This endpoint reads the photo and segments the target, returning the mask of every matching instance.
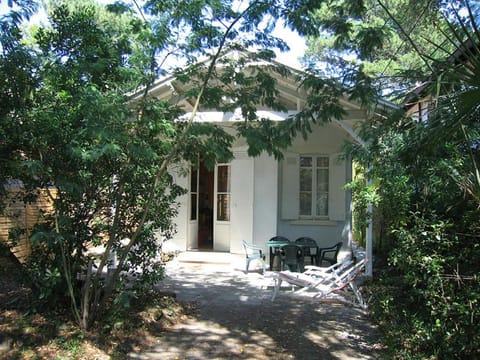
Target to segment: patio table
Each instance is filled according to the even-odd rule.
[[[291,244],[301,247],[305,254],[306,252],[305,250],[308,249],[308,253],[315,257],[317,253],[318,248],[312,246],[308,244],[302,244],[284,241],[270,241],[265,244],[269,249],[269,263],[271,271],[281,271],[281,249],[284,245]]]

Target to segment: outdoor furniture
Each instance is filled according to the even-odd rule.
[[[304,268],[304,255],[302,247],[292,243],[284,245],[280,248],[281,262],[281,269],[283,270],[287,269],[293,271],[303,272]]]
[[[319,257],[318,264],[320,267],[323,263],[323,260],[327,262],[331,265],[337,264],[337,260],[338,254],[343,244],[342,242],[338,242],[338,243],[330,247],[322,248],[319,249]]]
[[[269,249],[269,260],[270,270],[278,271],[282,269],[280,269],[280,263],[281,257],[280,252],[280,248],[285,245],[290,243],[289,239],[285,237],[281,236],[274,236],[268,241],[266,245]]]
[[[309,237],[301,237],[295,240],[295,244],[301,246],[303,250],[304,256],[305,257],[310,257],[310,264],[313,265],[318,265],[318,257],[319,253],[318,250],[318,246],[315,240]]]
[[[261,262],[262,266],[262,272],[265,273],[266,268],[265,255],[262,248],[261,247],[256,245],[250,244],[244,240],[243,241],[243,245],[245,250],[246,258],[246,272],[250,271],[249,270],[249,266],[251,261],[255,260],[259,260]]]
[[[355,282],[356,278],[364,271],[366,259],[355,262],[348,258],[343,261],[327,268],[323,268],[315,266],[306,266],[305,272],[301,273],[296,273],[289,271],[283,271],[273,274],[275,282],[274,290],[271,301],[274,301],[281,287],[282,282],[284,281],[292,285],[292,293],[305,295],[310,294],[313,298],[318,300],[325,299],[330,295],[335,293],[344,295],[344,300],[353,304],[365,308],[366,304]],[[348,290],[353,294],[353,300],[349,301]]]

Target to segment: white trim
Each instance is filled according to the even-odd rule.
[[[336,221],[331,220],[311,219],[301,219],[297,220],[294,220],[288,221],[289,224],[294,225],[312,225],[331,226],[337,226],[338,222]]]
[[[349,126],[343,122],[337,119],[333,119],[333,121],[332,122],[336,124],[342,128],[344,130],[356,141],[363,147],[367,146],[366,145],[365,141]]]

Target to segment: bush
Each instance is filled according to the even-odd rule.
[[[480,298],[480,279],[478,275],[479,265],[475,260],[480,256],[478,243],[467,237],[452,233],[452,225],[442,221],[429,219],[429,226],[423,218],[413,215],[415,223],[412,227],[402,229],[396,233],[397,244],[390,257],[390,266],[382,271],[378,282],[372,285],[372,315],[385,333],[385,341],[392,353],[392,359],[472,359],[480,357],[480,324],[478,320],[480,313],[478,305]]]

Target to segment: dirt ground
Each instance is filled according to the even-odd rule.
[[[364,310],[336,302],[330,303],[321,303],[289,293],[289,289],[285,288],[273,303],[271,299],[273,280],[256,272],[244,273],[242,262],[235,264],[206,264],[194,261],[173,261],[167,268],[167,277],[159,287],[160,291],[175,292],[177,300],[193,303],[195,310],[188,318],[172,327],[156,340],[156,344],[147,351],[128,355],[133,359],[289,359],[381,359],[379,336],[375,328],[368,320],[368,313]]]
[[[169,298],[175,297],[177,301],[162,307],[162,322],[147,317],[126,327],[121,334],[112,334],[101,341],[95,332],[80,338],[81,333],[73,327],[58,328],[58,319],[35,313],[24,318],[25,305],[15,311],[16,304],[28,305],[32,296],[28,288],[16,281],[18,275],[13,268],[5,268],[5,262],[1,261],[0,282],[0,359],[11,359],[10,355],[20,359],[160,359],[164,360],[245,359],[382,359],[379,335],[369,320],[367,311],[339,303],[321,303],[290,294],[289,288],[283,289],[275,301],[271,302],[273,279],[254,271],[245,273],[243,258],[219,254],[214,261],[198,261],[189,254],[185,259],[180,256],[166,265],[166,278],[158,286],[158,290]],[[226,260],[217,261],[219,256],[227,256]],[[197,254],[202,259],[206,258],[204,254]]]

